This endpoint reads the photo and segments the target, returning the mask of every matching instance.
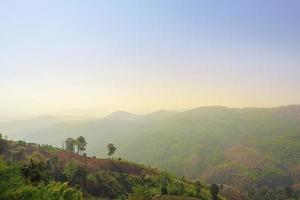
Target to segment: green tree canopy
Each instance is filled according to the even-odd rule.
[[[77,153],[80,154],[84,151],[86,150],[87,143],[84,137],[83,136],[79,136],[75,141],[75,145],[77,146]]]
[[[70,152],[74,152],[75,150],[75,140],[72,138],[67,138],[65,141],[65,149]]]
[[[108,156],[110,156],[115,153],[116,149],[118,149],[114,146],[115,145],[111,143],[107,145],[108,151]]]

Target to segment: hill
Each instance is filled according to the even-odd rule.
[[[117,117],[69,122],[57,122],[46,127],[37,127],[29,131],[26,140],[42,143],[50,143],[59,147],[67,135],[75,136],[84,135],[89,143],[88,153],[91,155],[104,156],[106,152],[105,144],[112,142],[118,147],[117,156],[167,170],[179,176],[184,176],[191,181],[199,178],[208,183],[218,183],[228,185],[237,188],[246,194],[254,188],[293,187],[296,191],[300,182],[300,106],[294,105],[271,108],[230,108],[217,106],[213,107],[202,107],[182,112],[163,111],[146,115],[132,115],[127,113]],[[0,124],[0,130],[9,134],[8,129]],[[17,134],[24,134],[20,130]]]
[[[27,200],[43,199],[47,200],[62,199],[78,200],[87,199],[151,199],[162,194],[161,198],[165,199],[166,195],[172,195],[178,198],[211,200],[212,199],[209,187],[198,182],[194,183],[174,176],[169,173],[127,161],[110,159],[104,159],[92,158],[47,145],[42,145],[20,141],[17,142],[0,139],[0,199],[22,199]],[[219,196],[219,200],[225,199]]]

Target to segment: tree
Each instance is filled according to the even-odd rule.
[[[67,177],[68,181],[73,182],[73,181],[75,178],[77,171],[79,167],[78,166],[75,162],[71,160],[70,162],[66,163],[65,167],[64,168],[64,173]]]
[[[75,145],[77,146],[77,153],[80,154],[81,154],[81,152],[86,150],[86,148],[87,142],[86,142],[84,137],[83,136],[79,136],[75,141]]]
[[[48,162],[45,157],[41,154],[37,152],[34,152],[29,158],[27,162],[22,168],[23,176],[28,179],[31,183],[36,184],[42,181],[47,182],[45,183],[49,182],[49,181],[51,177],[51,171],[52,167],[50,161]]]
[[[212,184],[210,187],[210,192],[213,200],[217,200],[218,198],[219,188],[217,184]]]
[[[117,148],[111,143],[107,145],[108,151],[108,156],[110,156],[115,153],[115,152]]]
[[[65,146],[66,150],[70,152],[74,152],[75,148],[75,140],[72,138],[67,138],[65,141]]]

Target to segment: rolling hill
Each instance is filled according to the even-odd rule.
[[[110,199],[149,200],[158,198],[161,199],[194,199],[213,200],[209,186],[195,182],[188,181],[163,171],[131,162],[118,159],[101,159],[71,152],[48,145],[43,145],[18,141],[5,140],[0,137],[0,199],[47,200],[83,200]],[[220,194],[218,200],[225,200]]]
[[[41,143],[49,143],[60,147],[65,137],[82,135],[86,137],[89,145],[88,151],[89,155],[105,156],[106,152],[105,144],[114,143],[118,148],[116,156],[168,170],[176,174],[191,180],[199,178],[209,183],[221,183],[249,191],[249,185],[259,187],[283,187],[292,186],[296,189],[300,182],[300,106],[294,105],[271,108],[230,108],[217,106],[213,107],[202,107],[182,112],[161,111],[147,115],[136,115],[125,112],[116,112],[105,118],[81,121],[65,122],[54,121],[46,126],[39,126],[40,122],[26,130],[18,129],[18,125],[13,124],[21,122],[11,122],[11,124],[0,124],[0,130],[9,135],[13,135],[17,140],[20,135],[26,135],[25,140]],[[15,130],[8,127],[14,126]]]

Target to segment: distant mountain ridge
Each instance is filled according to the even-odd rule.
[[[98,118],[79,120],[71,120],[73,121],[61,120],[57,117],[47,116],[36,117],[28,119],[5,122],[0,122],[0,132],[6,134],[13,139],[21,139],[33,142],[45,143],[50,142],[52,145],[61,146],[64,139],[65,135],[77,135],[81,134],[91,136],[92,141],[96,137],[104,137],[105,141],[108,141],[108,137],[113,136],[112,141],[118,142],[123,140],[114,138],[114,134],[121,135],[129,134],[128,137],[139,135],[143,135],[144,129],[148,129],[154,126],[153,119],[157,123],[168,123],[168,120],[190,119],[194,120],[200,117],[203,119],[212,119],[216,117],[220,118],[222,116],[229,119],[233,116],[243,118],[248,115],[246,118],[254,115],[262,117],[266,115],[285,119],[294,120],[300,118],[300,105],[292,105],[288,106],[284,106],[268,108],[230,108],[222,106],[210,106],[200,107],[184,111],[175,111],[161,110],[152,113],[140,115],[130,113],[126,111],[118,111],[110,114],[102,118]],[[48,134],[53,135],[59,134],[49,141],[44,139]],[[98,153],[93,147],[90,152],[93,153]],[[134,131],[129,130],[133,127]],[[136,133],[139,129],[140,134]]]
[[[126,111],[117,111],[110,114],[100,119],[115,120],[140,120],[155,119],[159,119],[169,117],[178,113],[180,112],[164,110],[160,110],[158,111],[146,114],[133,114]]]
[[[21,138],[29,142],[48,143],[59,147],[67,136],[75,137],[82,135],[86,137],[89,145],[88,151],[89,155],[105,156],[106,152],[105,145],[113,142],[118,148],[116,156],[166,169],[178,175],[183,175],[189,179],[200,178],[210,183],[218,182],[243,189],[249,185],[268,186],[266,187],[277,186],[283,187],[300,185],[300,105],[292,105],[271,108],[230,108],[219,106],[201,107],[181,112],[165,111],[164,110],[144,115],[137,115],[126,112],[116,112],[100,119],[86,120],[69,122],[59,121],[42,127],[38,124],[48,124],[38,122],[29,129],[19,128],[17,122],[8,125],[15,128],[9,128],[7,124],[0,124],[0,131],[9,135],[26,136]]]

